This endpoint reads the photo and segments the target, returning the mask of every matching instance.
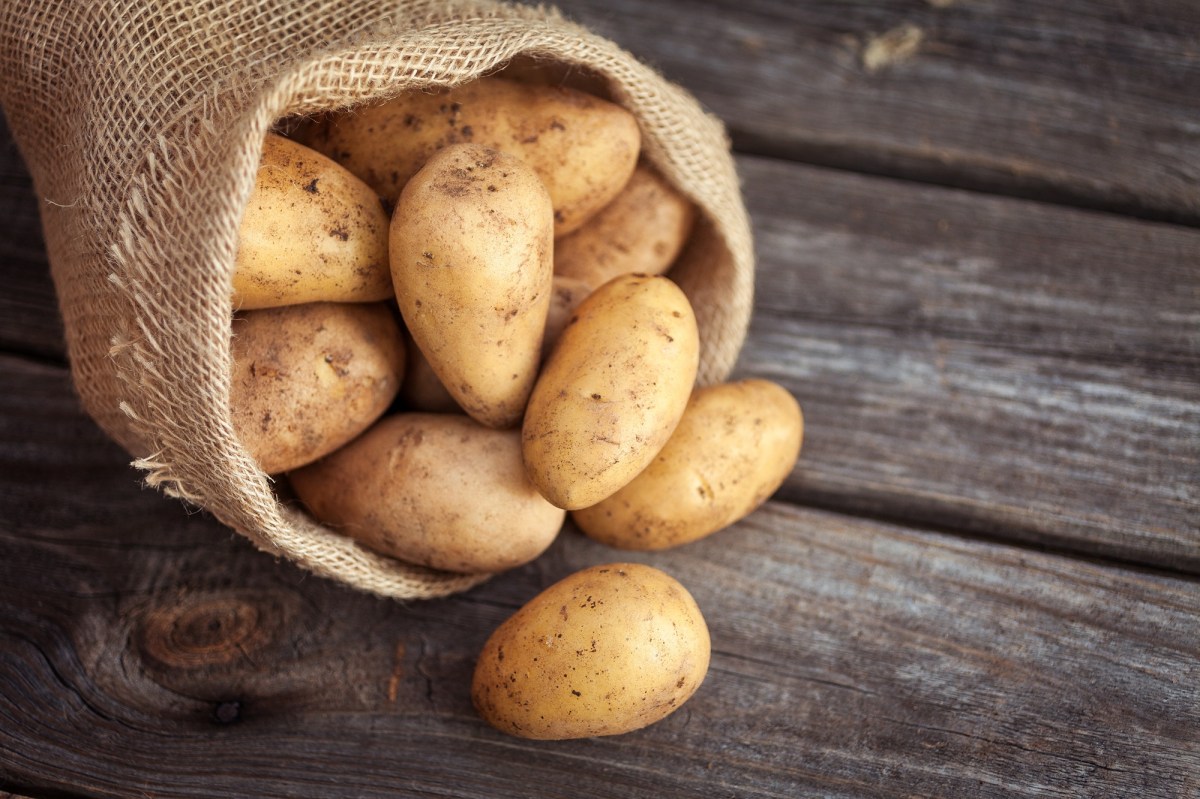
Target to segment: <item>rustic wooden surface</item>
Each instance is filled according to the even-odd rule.
[[[72,393],[37,218],[38,201],[6,132],[0,134],[0,392],[0,796],[514,796],[1193,796],[1200,792],[1200,131],[1198,7],[1182,0],[1131,3],[932,0],[862,4],[708,0],[689,4],[567,0],[564,9],[659,65],[731,124],[760,256],[755,320],[738,372],[783,381],[805,406],[808,435],[800,464],[774,503],[731,530],[676,552],[632,557],[601,548],[569,530],[543,559],[458,598],[406,606],[353,593],[260,554],[208,518],[141,487],[125,456],[82,415]],[[693,590],[713,629],[714,664],[699,694],[666,722],[624,737],[549,744],[505,738],[475,719],[466,690],[474,656],[491,629],[539,589],[581,566],[622,558],[657,564]]]

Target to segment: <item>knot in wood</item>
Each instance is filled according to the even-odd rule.
[[[152,609],[144,617],[139,630],[139,647],[144,656],[165,667],[189,669],[226,664],[248,657],[250,651],[261,647],[269,635],[262,623],[262,615],[256,605],[237,597],[184,597],[169,606]]]

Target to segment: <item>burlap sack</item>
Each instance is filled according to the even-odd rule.
[[[287,557],[313,572],[380,595],[424,599],[464,590],[487,577],[436,572],[375,554],[276,500],[270,479],[256,468],[233,435],[229,410],[231,279],[239,221],[251,189],[264,136],[279,119],[380,100],[410,89],[458,84],[495,70],[519,54],[587,68],[606,82],[611,98],[633,112],[641,123],[645,156],[704,210],[705,217],[673,275],[696,306],[702,341],[701,381],[717,381],[730,371],[745,334],[751,302],[753,261],[749,227],[722,127],[682,91],[620,49],[549,11],[485,2],[377,0],[6,0],[0,6],[0,101],[34,179],[75,382],[85,408],[107,432],[133,454],[148,483],[207,510],[266,552]]]

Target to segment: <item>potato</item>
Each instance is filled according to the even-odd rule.
[[[695,316],[682,290],[662,276],[623,275],[599,288],[581,304],[544,367],[530,399],[522,430],[524,461],[532,482],[552,504],[570,510],[588,507],[615,493],[648,465],[670,437],[684,411],[697,375],[699,344]]]
[[[553,279],[551,301],[544,334],[542,349],[543,360],[548,356],[580,304],[592,291],[592,286],[578,279],[556,275]]]
[[[319,462],[289,474],[292,487],[314,517],[382,553],[435,568],[470,573],[506,570],[533,560],[550,545],[563,525],[565,513],[546,502],[525,478],[521,463],[519,433],[489,429],[461,415],[402,414],[385,418],[358,439]]]
[[[471,417],[490,427],[505,428],[519,423],[537,374],[552,285],[552,217],[549,197],[537,176],[516,157],[471,144],[454,145],[438,152],[405,187],[394,212],[390,232],[391,269],[399,306],[410,333],[447,390]]]
[[[399,328],[389,308],[381,304],[360,305],[320,303],[245,312],[233,320],[230,402],[234,432],[262,470],[272,474],[292,470],[320,458],[353,439],[384,413],[398,391],[404,368],[404,355]]]
[[[503,732],[526,738],[555,740],[618,734],[646,727],[670,714],[694,694],[708,671],[711,644],[707,626],[693,598],[679,582],[653,567],[630,563],[615,563],[582,570],[547,588],[493,632],[477,660],[472,687],[473,704],[485,721]]]
[[[350,113],[330,117],[309,131],[306,141],[366,181],[382,197],[394,201],[410,179],[438,149],[456,143],[473,143],[512,154],[528,164],[541,178],[553,201],[556,236],[575,230],[616,196],[634,171],[640,147],[640,133],[635,117],[621,107],[585,93],[569,89],[524,84],[497,78],[484,78],[441,93],[410,92],[380,105],[358,107]]]
[[[572,518],[587,535],[606,544],[626,549],[658,550],[694,541],[736,522],[757,508],[783,483],[795,464],[802,444],[803,422],[800,407],[785,389],[768,381],[751,380],[699,389],[694,393],[674,434],[653,462],[628,485],[595,506],[575,511]]]
[[[267,135],[255,184],[240,227],[233,282],[235,308],[246,310],[324,301],[345,302],[370,302],[388,299],[393,294],[388,263],[388,218],[372,189],[334,161],[304,146],[275,135]]]
[[[577,231],[555,242],[555,274],[575,278],[595,286],[600,286],[617,275],[631,273],[660,274],[668,271],[690,234],[695,214],[694,206],[651,167],[641,164],[636,170],[626,186],[616,198]]]

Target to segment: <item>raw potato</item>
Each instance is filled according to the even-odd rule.
[[[519,433],[488,429],[461,415],[401,414],[384,419],[358,439],[319,462],[288,475],[293,488],[314,517],[384,554],[439,569],[472,573],[506,570],[533,560],[551,544],[561,528],[566,514],[545,501],[527,481],[521,465]]]
[[[629,273],[662,274],[668,271],[691,233],[695,212],[693,204],[649,166],[641,164],[618,196],[577,231],[555,243],[555,273],[559,275],[576,278],[598,287],[616,276]]]
[[[657,550],[695,541],[731,524],[749,514],[778,489],[793,468],[801,447],[803,423],[800,407],[785,389],[766,380],[751,380],[697,389],[673,435],[654,461],[630,483],[609,498],[592,507],[575,511],[572,518],[587,535],[606,544],[624,549]]]
[[[519,423],[536,377],[552,287],[552,220],[550,199],[537,176],[516,157],[468,143],[440,150],[405,187],[394,212],[390,235],[391,268],[399,306],[410,333],[447,390],[471,417],[490,427],[505,428]]]
[[[477,661],[472,688],[473,703],[484,720],[503,732],[526,738],[555,740],[617,734],[639,729],[667,717],[695,693],[708,671],[711,645],[707,626],[693,598],[676,580],[654,568],[639,564],[619,563],[589,568],[565,578],[531,600],[491,635]]]
[[[267,135],[256,181],[241,224],[233,283],[235,308],[246,310],[324,301],[343,302],[375,302],[393,296],[387,250],[388,218],[372,189],[334,161],[304,146],[275,135]]]
[[[640,132],[635,118],[625,109],[591,95],[569,89],[525,84],[496,78],[484,78],[442,93],[410,92],[381,105],[358,107],[351,113],[329,117],[308,132],[306,141],[366,181],[381,196],[394,202],[412,175],[439,149],[455,143],[473,143],[512,154],[528,164],[541,178],[553,201],[556,236],[575,230],[618,195],[636,166],[640,145]]]
[[[629,275],[616,278],[595,291],[580,305],[542,371],[527,408],[522,432],[524,460],[532,482],[554,505],[570,510],[592,506],[619,490],[647,466],[660,451],[680,420],[695,382],[699,349],[696,319],[684,293],[665,276]]]
[[[546,324],[542,350],[543,359],[547,358],[579,305],[592,291],[592,286],[578,279],[555,275],[553,279],[551,302]]]
[[[382,304],[343,304],[323,303],[244,312],[233,320],[232,352],[234,361],[230,393],[232,420],[237,437],[262,470],[271,474],[288,471],[310,463],[350,441],[384,413],[398,391],[404,368],[404,354],[400,331],[390,309]]]

